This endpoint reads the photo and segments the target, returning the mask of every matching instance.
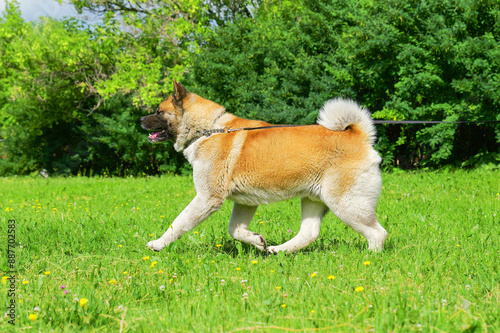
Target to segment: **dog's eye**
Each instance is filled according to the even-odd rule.
[[[164,111],[157,110],[156,114],[159,119],[160,116],[163,112]]]

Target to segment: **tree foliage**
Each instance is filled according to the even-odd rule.
[[[139,128],[138,119],[145,113],[137,101],[151,95],[146,90],[151,71],[132,71],[128,77],[120,76],[125,57],[119,51],[128,47],[128,40],[124,41],[116,23],[112,21],[92,29],[86,28],[74,20],[60,22],[45,18],[33,24],[22,21],[16,4],[9,4],[0,25],[0,67],[5,70],[0,76],[2,91],[2,103],[0,113],[3,123],[1,136],[6,139],[1,143],[2,155],[0,162],[0,171],[4,173],[25,173],[43,169],[56,174],[68,174],[82,172],[89,174],[107,171],[118,174],[139,173],[156,173],[162,171],[178,171],[181,166],[179,156],[173,154],[172,146],[162,149],[149,145],[143,131]],[[137,85],[132,89],[126,86],[111,93],[118,76],[121,82],[130,81]],[[143,73],[145,79],[141,82],[133,81]],[[161,97],[161,90],[153,95],[158,101]],[[145,85],[144,91],[140,87],[141,83]]]
[[[340,96],[353,98],[372,110],[376,118],[392,120],[473,120],[500,120],[500,46],[500,4],[496,1],[369,1],[336,0],[327,2],[307,1],[288,3],[289,8],[282,10],[275,5],[255,19],[243,19],[208,34],[207,43],[198,55],[198,60],[194,65],[194,76],[201,92],[221,102],[240,115],[251,117],[258,116],[272,122],[311,122],[326,99]],[[494,161],[498,156],[498,144],[500,140],[500,126],[494,124],[472,125],[442,123],[434,126],[411,125],[379,127],[380,138],[377,147],[382,153],[386,166],[401,162],[438,166],[444,163],[473,163],[480,155]]]
[[[394,120],[500,120],[500,2],[491,0],[398,1],[344,0],[319,1],[227,0],[160,0],[71,0],[78,10],[91,12],[103,19],[93,26],[75,19],[55,20],[45,17],[34,23],[22,20],[17,2],[8,2],[0,22],[0,139],[0,174],[27,173],[43,169],[56,174],[95,173],[108,172],[121,175],[142,173],[179,172],[186,167],[171,145],[153,146],[147,142],[147,134],[139,127],[138,118],[156,108],[157,104],[170,93],[172,79],[182,80],[189,89],[218,102],[240,116],[261,119],[274,123],[310,124],[314,122],[319,109],[326,100],[335,97],[351,97],[372,110],[374,118]],[[435,125],[378,125],[379,139],[377,145],[386,166],[440,166],[445,164],[466,166],[499,161],[500,126],[496,123],[461,124],[444,123]]]

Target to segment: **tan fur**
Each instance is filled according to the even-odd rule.
[[[375,208],[381,182],[378,166],[380,158],[371,146],[374,133],[367,111],[357,111],[357,105],[351,101],[335,100],[325,105],[322,123],[329,124],[336,121],[335,108],[342,108],[342,121],[350,117],[360,122],[346,123],[344,131],[337,131],[318,125],[247,130],[242,130],[226,133],[203,134],[206,130],[264,127],[270,124],[260,121],[242,119],[226,112],[222,106],[187,91],[180,83],[174,83],[174,94],[159,105],[160,114],[141,118],[144,128],[152,130],[162,129],[171,126],[176,149],[183,152],[193,167],[193,174],[197,195],[193,201],[172,224],[171,228],[158,240],[148,243],[149,248],[159,250],[199,224],[229,199],[235,202],[229,228],[231,235],[260,249],[275,253],[279,251],[293,252],[307,245],[318,237],[321,220],[329,208],[348,225],[364,235],[368,240],[370,250],[381,250],[387,233],[378,222],[375,215]],[[248,230],[248,225],[258,205],[291,198],[302,197],[302,226],[298,235],[285,244],[268,247],[263,237]],[[341,126],[335,122],[332,127]]]

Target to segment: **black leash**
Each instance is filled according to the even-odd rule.
[[[195,141],[204,136],[210,136],[213,134],[226,133],[230,133],[240,131],[245,131],[258,130],[274,128],[294,127],[307,126],[319,126],[318,124],[306,125],[301,125],[294,124],[290,125],[274,125],[258,127],[246,127],[233,129],[227,127],[219,129],[205,130],[199,132],[192,138],[186,143],[185,149]]]
[[[246,127],[233,129],[227,127],[219,129],[205,130],[201,131],[186,143],[186,148],[190,145],[195,141],[204,136],[211,136],[212,134],[225,133],[230,133],[240,131],[247,131],[268,129],[275,128],[297,127],[308,126],[321,126],[318,124],[303,125],[295,124],[290,125],[273,125],[258,127]],[[408,120],[372,120],[374,124],[431,124],[448,123],[452,124],[477,123],[500,123],[500,120],[473,121],[424,121],[414,120],[416,121]]]
[[[408,120],[393,120],[395,121],[387,120],[374,120],[372,121],[376,124],[428,124],[449,123],[454,123],[458,124],[471,123],[499,123],[500,121],[500,120],[496,120],[474,121],[424,121],[414,120],[416,121]]]

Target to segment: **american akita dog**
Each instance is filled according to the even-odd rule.
[[[379,167],[381,158],[373,148],[376,132],[369,112],[351,100],[337,99],[328,100],[319,112],[318,124],[302,126],[274,126],[262,121],[243,119],[225,111],[224,107],[188,91],[178,82],[174,81],[174,93],[159,105],[157,112],[139,119],[143,128],[153,132],[148,136],[151,144],[173,139],[175,149],[183,153],[193,168],[194,185],[197,193],[195,197],[160,238],[147,244],[148,248],[159,251],[198,225],[220,208],[226,199],[233,201],[234,205],[228,228],[231,236],[239,240],[271,253],[282,251],[290,253],[305,247],[318,237],[323,216],[330,210],[347,225],[363,235],[368,241],[368,249],[378,251],[382,250],[387,233],[376,218],[375,210],[382,183]],[[249,230],[248,227],[259,205],[288,199],[294,197],[301,197],[302,220],[300,230],[295,237],[281,245],[268,246],[263,236]]]

